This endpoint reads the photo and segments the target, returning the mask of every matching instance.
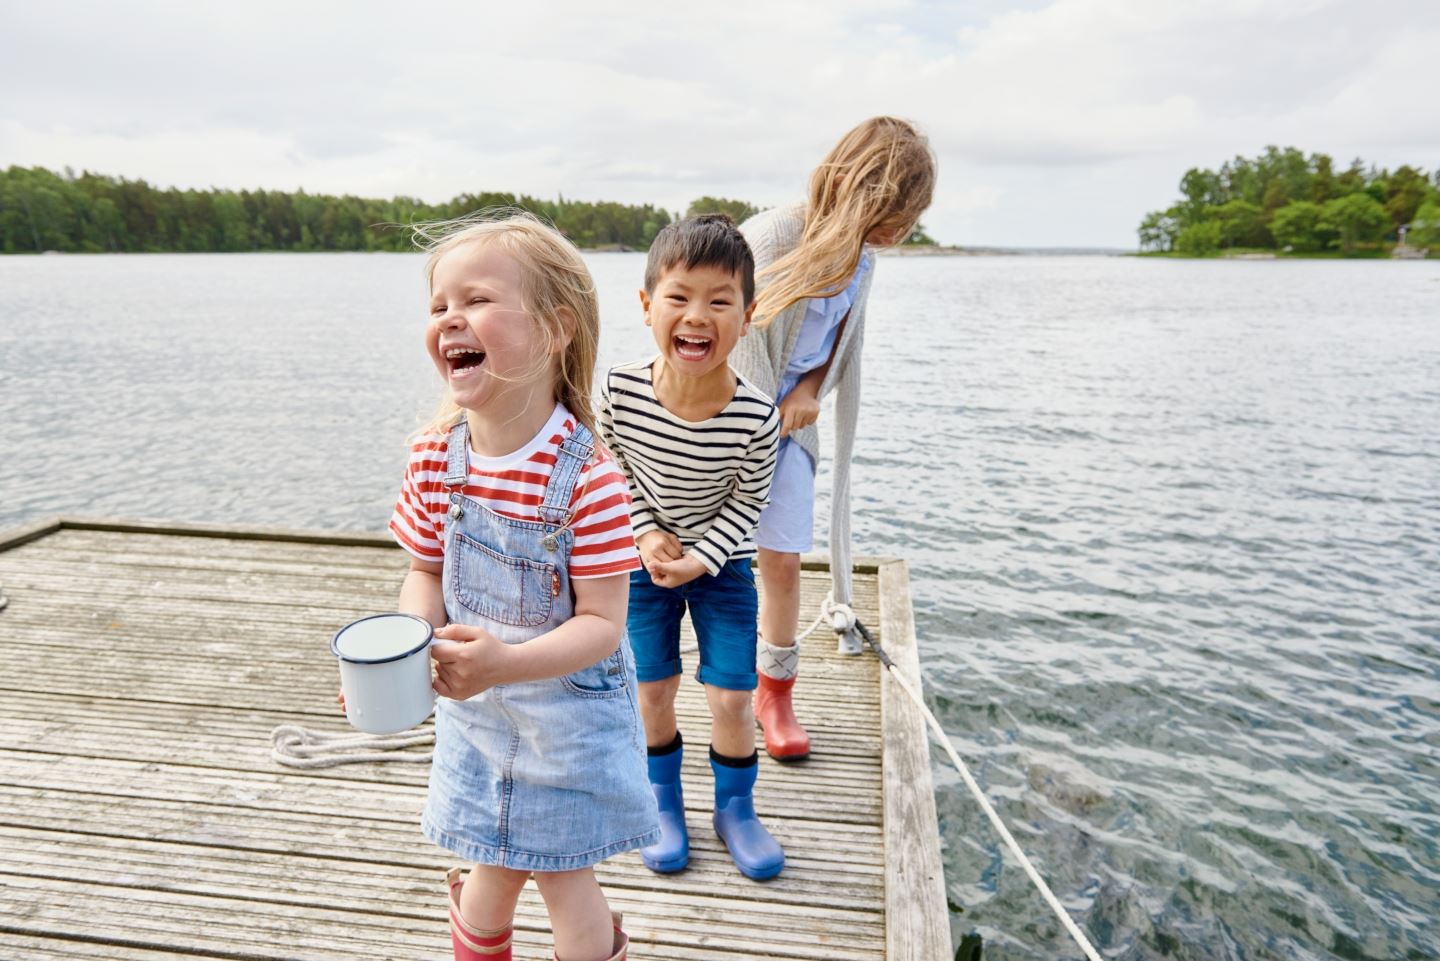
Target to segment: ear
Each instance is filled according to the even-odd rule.
[[[741,336],[745,336],[750,328],[754,311],[757,304],[752,300],[749,306],[745,309],[740,334]]]
[[[650,296],[645,289],[641,288],[638,292],[645,323],[647,327],[652,326],[652,321],[650,312],[652,302]]]
[[[561,333],[553,342],[551,352],[555,354],[562,354],[568,347],[573,340],[578,320],[571,308],[560,306],[556,310],[556,316],[560,323]]]

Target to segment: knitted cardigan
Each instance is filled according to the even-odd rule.
[[[851,604],[850,468],[858,420],[861,380],[860,356],[863,339],[865,308],[874,271],[870,269],[860,283],[818,397],[835,392],[833,486],[831,503],[830,546],[833,598],[838,603]],[[765,328],[754,327],[739,340],[729,362],[756,387],[773,398],[792,354],[807,310],[808,300],[802,299],[778,315]],[[757,273],[798,246],[803,232],[804,204],[764,211],[747,220],[740,228],[753,251]],[[815,463],[819,463],[819,432],[814,424],[788,435],[807,452]],[[768,279],[759,281],[762,290]]]

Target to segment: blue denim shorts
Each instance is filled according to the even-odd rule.
[[[732,559],[715,575],[706,574],[678,588],[657,587],[643,568],[631,574],[627,627],[636,665],[636,678],[642,682],[658,681],[683,673],[680,652],[680,624],[688,607],[699,645],[699,666],[695,677],[702,683],[729,690],[747,691],[756,689],[756,635],[758,611],[758,597],[750,558]]]

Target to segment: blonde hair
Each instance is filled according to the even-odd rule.
[[[756,279],[771,278],[757,298],[753,323],[764,326],[793,304],[808,298],[833,295],[854,274],[863,250],[864,238],[877,227],[894,224],[902,241],[931,203],[937,167],[926,138],[909,122],[884,115],[868,119],[845,134],[820,163],[810,177],[802,238],[796,248],[759,271]]]
[[[551,353],[556,342],[570,336],[554,371],[556,399],[598,438],[598,429],[591,395],[599,329],[599,308],[594,282],[577,249],[554,228],[524,210],[500,208],[481,211],[452,220],[414,224],[410,227],[415,244],[429,254],[425,266],[426,287],[432,284],[435,266],[444,255],[466,244],[493,244],[522,265],[522,306],[538,326],[544,338],[544,365],[552,368]],[[448,386],[439,407],[424,430],[444,431],[453,426],[461,409],[449,394]],[[574,316],[573,329],[561,316],[562,308]],[[537,376],[544,372],[539,368],[523,376]]]

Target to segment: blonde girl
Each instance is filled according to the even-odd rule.
[[[398,606],[435,624],[436,747],[421,829],[433,842],[475,865],[462,881],[457,867],[446,880],[456,961],[509,961],[512,918],[519,893],[532,873],[549,912],[558,960],[624,959],[627,943],[593,874],[595,862],[658,839],[656,807],[646,774],[643,730],[635,696],[633,660],[623,638],[630,571],[640,568],[629,521],[626,479],[595,441],[591,386],[599,319],[593,284],[579,253],[556,232],[527,214],[426,226],[421,233],[429,252],[427,350],[445,384],[446,398],[436,421],[415,440],[389,529],[412,557]]]
[[[759,678],[755,711],[764,731],[767,752],[780,761],[808,758],[811,739],[795,718],[791,696],[798,666],[796,635],[799,604],[800,554],[811,548],[815,470],[819,451],[816,424],[822,398],[834,391],[836,419],[830,544],[834,600],[848,604],[851,598],[849,476],[860,398],[860,357],[867,300],[874,271],[874,247],[897,245],[908,237],[931,200],[936,170],[928,142],[911,123],[891,117],[874,117],[849,130],[811,174],[806,203],[761,212],[740,227],[754,251],[759,289],[751,334],[740,341],[731,362],[742,376],[777,400],[782,421],[782,440],[768,506],[761,516],[755,537],[763,589],[760,609]]]

